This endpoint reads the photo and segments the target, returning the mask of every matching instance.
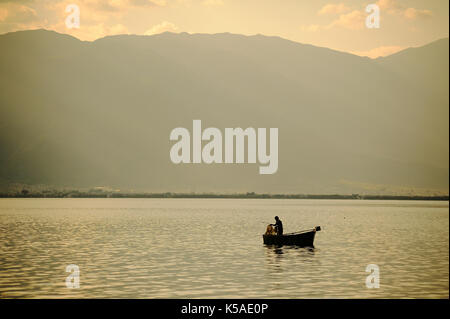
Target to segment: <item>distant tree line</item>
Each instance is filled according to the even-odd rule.
[[[26,189],[16,192],[0,192],[0,198],[218,198],[241,199],[342,199],[365,200],[426,200],[449,201],[449,195],[441,196],[420,196],[398,195],[367,195],[353,194],[349,195],[331,194],[260,194],[253,192],[229,194],[203,193],[174,193],[170,192],[160,193],[133,193],[100,191],[96,190],[92,191],[52,191],[32,192]]]

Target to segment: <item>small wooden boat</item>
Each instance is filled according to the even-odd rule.
[[[263,235],[264,244],[269,245],[294,245],[304,247],[315,247],[313,245],[316,232],[321,230],[320,226],[316,226],[315,228],[298,232],[285,234],[281,235]]]

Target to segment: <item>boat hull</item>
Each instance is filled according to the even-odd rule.
[[[314,229],[312,230],[299,233],[295,234],[288,234],[277,236],[279,235],[263,235],[263,240],[264,244],[269,245],[293,245],[303,247],[314,247],[314,241],[316,230]]]

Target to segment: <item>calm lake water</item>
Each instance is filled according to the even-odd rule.
[[[0,199],[0,298],[291,298],[449,298],[449,202],[328,200],[192,199]],[[286,233],[320,225],[323,229],[316,234],[315,249],[263,246],[262,234],[275,215],[281,216]],[[68,289],[65,282],[68,274],[65,267],[70,264],[77,264],[80,270],[80,289]],[[379,265],[380,287],[373,289],[366,288],[366,267],[369,263]]]

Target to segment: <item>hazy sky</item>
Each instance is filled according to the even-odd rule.
[[[350,0],[346,1],[320,0],[135,0],[70,0],[66,1],[50,0],[0,0],[0,33],[29,29],[44,28],[70,34],[82,40],[93,40],[108,35],[128,33],[133,34],[153,34],[163,32],[215,33],[226,32],[250,35],[255,34],[274,35],[300,42],[316,45],[373,57],[390,54],[409,46],[420,46],[443,37],[448,37],[449,19],[449,0],[443,0]],[[380,29],[365,28],[366,13],[364,8],[371,3],[377,3],[380,8]],[[64,9],[71,3],[79,5],[81,22],[80,29],[68,29],[64,23],[68,14]]]

